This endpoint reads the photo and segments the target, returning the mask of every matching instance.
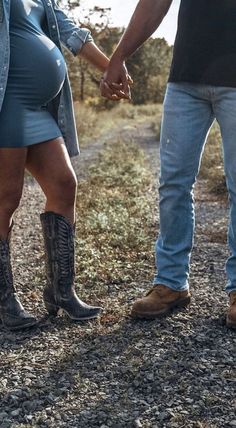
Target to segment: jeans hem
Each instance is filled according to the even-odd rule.
[[[231,282],[231,280],[228,280],[226,283],[226,285],[224,291],[228,294],[232,292],[236,292],[236,286],[235,282]]]
[[[164,281],[160,280],[154,280],[153,285],[155,286],[159,285],[163,285],[169,288],[174,291],[184,291],[189,290],[189,285],[187,284],[183,285],[185,286],[175,287]]]
[[[235,288],[231,288],[229,289],[226,287],[224,291],[228,294],[230,294],[232,292],[236,292],[236,286]]]

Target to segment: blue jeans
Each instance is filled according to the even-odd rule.
[[[218,121],[221,131],[223,143],[224,164],[230,203],[230,218],[228,240],[231,254],[226,263],[226,268],[228,280],[226,288],[227,292],[236,291],[236,88],[216,87],[207,85],[184,83],[169,83],[165,97],[161,136],[160,151],[161,166],[160,179],[160,234],[156,244],[156,255],[157,273],[154,279],[154,284],[163,284],[174,290],[188,290],[189,264],[193,242],[194,220],[193,187],[198,173],[202,154],[207,135],[214,120]]]

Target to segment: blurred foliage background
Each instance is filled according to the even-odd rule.
[[[134,104],[138,104],[159,103],[163,101],[164,94],[170,65],[172,56],[172,46],[169,46],[165,39],[151,38],[128,60],[127,65],[130,73],[135,82],[132,93]],[[77,1],[66,1],[62,0],[59,2],[62,7],[67,9],[68,13],[77,21],[79,25],[84,26],[90,29],[97,45],[109,56],[112,54],[124,30],[123,28],[115,28],[110,25],[110,9],[96,7],[90,10],[85,14],[81,11]],[[95,71],[93,67],[88,64],[82,59],[78,58],[74,59],[69,52],[65,51],[72,87],[74,97],[75,101],[81,101],[88,105],[98,108],[110,108],[115,105],[100,98],[99,85],[101,73]]]

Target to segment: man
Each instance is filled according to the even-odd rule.
[[[218,121],[222,133],[226,177],[230,200],[229,244],[231,255],[227,261],[226,266],[228,281],[226,288],[230,301],[226,321],[228,326],[236,329],[236,4],[235,0],[182,0],[179,13],[178,26],[170,75],[165,98],[160,147],[161,168],[160,181],[160,234],[156,244],[157,273],[154,280],[154,286],[145,297],[134,303],[131,314],[135,318],[155,318],[168,314],[172,308],[185,306],[190,303],[189,282],[188,284],[190,252],[192,248],[194,221],[192,190],[199,168],[201,156],[205,140],[214,119]],[[140,0],[128,26],[112,58],[101,85],[102,95],[112,99],[122,96],[129,98],[129,91],[125,61],[157,28],[168,11],[173,0]]]

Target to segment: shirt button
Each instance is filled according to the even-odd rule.
[[[56,27],[56,25],[52,25],[52,29],[55,29]]]

